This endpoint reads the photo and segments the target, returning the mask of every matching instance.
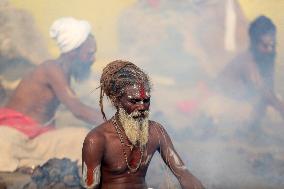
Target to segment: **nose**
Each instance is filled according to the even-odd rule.
[[[145,103],[144,104],[142,100],[138,105],[137,103],[137,109],[139,112],[143,112],[149,109],[149,105]]]
[[[267,51],[268,53],[272,53],[274,50],[274,46],[271,45],[267,47]]]

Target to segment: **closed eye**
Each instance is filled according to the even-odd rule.
[[[145,103],[149,103],[150,102],[150,98],[148,98],[143,100],[139,99],[130,99],[130,101],[132,104],[136,104],[141,102]]]
[[[144,103],[149,103],[150,102],[150,98],[146,98],[148,99],[144,99],[143,102]]]
[[[131,99],[130,102],[134,104],[135,104],[141,101],[140,99]]]

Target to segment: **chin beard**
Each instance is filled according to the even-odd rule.
[[[261,53],[256,50],[257,49],[252,49],[253,54],[255,59],[257,63],[261,62],[262,63],[274,63],[276,55],[276,53],[274,52],[267,54]]]
[[[137,111],[130,113],[132,114],[127,114],[127,113],[123,108],[119,108],[118,112],[119,120],[124,130],[127,137],[133,146],[134,145],[139,144],[140,146],[141,147],[146,145],[148,141],[149,131],[149,121],[148,119],[149,111],[146,111],[145,114],[145,118],[136,118],[136,119],[133,117],[139,116],[141,113]]]
[[[81,82],[87,80],[89,77],[91,72],[91,68],[90,64],[84,63],[77,63],[77,66],[75,66],[72,73],[74,78],[77,82]]]
[[[265,54],[261,53],[254,49],[253,50],[253,54],[257,65],[261,75],[264,79],[271,83],[273,79],[275,61],[276,53],[274,52],[270,54]],[[269,85],[271,85],[270,83]]]

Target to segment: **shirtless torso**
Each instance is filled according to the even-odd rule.
[[[94,61],[94,55],[96,51],[96,46],[93,35],[89,35],[85,42],[79,47],[67,53],[61,55],[58,59],[46,61],[38,66],[30,73],[25,76],[15,90],[5,107],[15,110],[29,116],[43,125],[53,123],[55,114],[58,107],[61,103],[72,112],[75,117],[91,124],[97,124],[102,122],[100,114],[93,108],[82,103],[71,88],[70,83],[71,76],[74,76],[74,73],[80,74],[84,76],[87,73],[83,72],[77,73],[83,68],[89,70]]]
[[[148,189],[145,180],[146,173],[150,162],[155,152],[158,151],[164,161],[179,180],[183,188],[192,188],[189,186],[200,186],[199,181],[195,180],[194,176],[189,172],[184,164],[175,150],[171,141],[165,129],[159,124],[153,121],[149,121],[149,139],[143,153],[139,169],[135,172],[133,172],[129,169],[125,159],[127,159],[131,168],[136,168],[139,164],[141,156],[141,149],[138,147],[134,147],[131,151],[130,142],[126,139],[126,135],[122,132],[123,138],[125,145],[122,144],[112,121],[108,121],[103,124],[93,129],[85,139],[83,150],[83,164],[85,167],[83,173],[87,179],[93,183],[97,183],[97,188],[108,189],[108,188],[125,189]]]
[[[53,118],[58,107],[60,102],[57,96],[56,91],[58,89],[58,85],[63,85],[57,82],[54,83],[51,81],[55,78],[60,78],[65,85],[68,86],[70,85],[70,76],[64,73],[60,65],[53,62],[46,62],[39,66],[27,76],[23,78],[19,85],[14,92],[5,107],[18,111],[35,119],[40,123],[44,124],[48,122]],[[57,93],[58,93],[65,89],[60,89]]]

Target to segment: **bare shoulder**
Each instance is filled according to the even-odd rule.
[[[69,81],[67,75],[68,74],[65,74],[61,66],[54,60],[48,60],[40,65],[41,68],[39,69],[42,71],[42,75],[44,75],[47,82],[53,86],[57,86],[56,88],[59,90],[63,89],[63,87],[69,86]]]
[[[157,148],[164,147],[162,146],[171,144],[171,139],[168,133],[162,124],[159,123],[154,121],[150,121],[150,127],[149,136],[150,136],[152,140],[151,141],[155,144]]]
[[[55,73],[61,71],[59,64],[58,64],[53,60],[48,60],[46,61],[41,64],[40,63],[40,68],[45,70],[47,72],[53,74],[51,73]]]
[[[252,61],[252,55],[249,51],[246,51],[239,53],[232,61],[233,64],[240,66],[245,66],[250,62]]]
[[[150,126],[156,129],[163,129],[164,131],[164,129],[163,125],[155,121],[151,120],[149,120],[149,122]]]
[[[149,120],[149,123],[151,127],[160,128],[158,127],[163,127],[161,124],[155,121],[151,120]]]
[[[22,83],[28,83],[30,86],[30,83],[33,87],[35,83],[40,83],[40,85],[46,83],[48,79],[49,78],[47,73],[50,72],[50,73],[54,71],[48,71],[50,70],[50,66],[48,65],[52,65],[51,61],[46,61],[38,65],[28,74],[23,78]]]
[[[91,164],[97,161],[102,154],[104,153],[106,146],[106,142],[105,127],[106,127],[108,123],[106,122],[96,127],[89,132],[85,138],[85,139],[83,143],[82,153],[83,161],[86,161],[90,163]]]
[[[150,130],[150,134],[159,135],[167,133],[165,129],[162,124],[159,123],[155,121],[150,120],[149,122]]]
[[[242,73],[247,66],[249,61],[251,60],[250,55],[250,53],[246,51],[245,51],[238,54],[225,66],[220,75],[219,75],[221,79],[226,78],[230,78],[237,74]]]
[[[52,60],[48,60],[38,65],[35,69],[33,73],[39,76],[47,78],[45,77],[47,76],[49,77],[55,74],[60,70],[57,64]]]
[[[107,136],[109,125],[112,124],[108,121],[105,122],[98,126],[92,129],[87,135],[85,139],[85,142],[90,142],[95,140],[104,143],[106,139],[106,134]]]

